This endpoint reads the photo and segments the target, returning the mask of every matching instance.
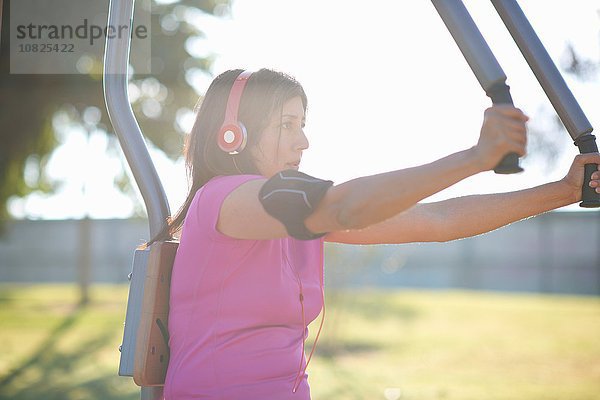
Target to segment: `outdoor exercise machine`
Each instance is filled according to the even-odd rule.
[[[119,375],[132,377],[137,385],[141,386],[141,399],[162,400],[162,392],[169,356],[167,323],[171,269],[178,243],[174,241],[154,243],[146,249],[135,249],[130,284],[119,370]],[[145,203],[149,221],[149,236],[153,237],[162,229],[170,213],[167,198],[144,141],[142,133],[131,108],[127,90],[130,41],[129,37],[107,37],[104,62],[104,94],[109,117]],[[581,153],[598,152],[592,127],[524,14],[515,0],[491,0],[498,13],[530,66],[556,111]],[[431,0],[487,95],[491,98],[493,104],[513,104],[506,76],[461,0]],[[134,0],[110,0],[108,22],[110,26],[128,25],[132,32],[133,22]],[[600,207],[600,196],[589,185],[592,172],[598,168],[596,164],[585,165],[585,176],[580,207]],[[517,154],[509,154],[493,169],[497,173],[513,173],[521,171]]]
[[[594,135],[591,134],[593,128],[580,107],[516,0],[490,0],[513,38],[557,113],[581,153],[590,153],[598,151]],[[431,0],[434,6],[447,27],[486,94],[491,98],[493,104],[513,104],[509,87],[506,83],[506,76],[461,0]],[[600,207],[600,196],[589,184],[592,174],[597,168],[597,164],[586,164],[585,169],[585,177],[583,186],[581,207],[592,208]],[[509,153],[493,170],[497,173],[513,173],[522,171],[518,164],[518,155]]]

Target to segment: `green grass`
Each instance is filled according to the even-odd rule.
[[[540,399],[600,399],[600,298],[580,297],[495,294],[474,292],[386,291],[364,291],[329,292],[325,327],[309,371],[314,400],[337,399],[513,399],[517,400]],[[0,290],[0,342],[3,346],[0,358],[0,399],[103,399],[139,399],[139,389],[127,378],[117,376],[119,353],[127,294],[126,286],[93,286],[90,305],[77,306],[77,287],[70,285],[1,285]],[[310,330],[316,334],[317,327],[314,323]]]

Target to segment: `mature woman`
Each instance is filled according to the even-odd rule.
[[[338,185],[299,172],[302,155],[309,145],[304,129],[307,98],[300,84],[288,75],[263,69],[255,72],[232,70],[219,75],[210,86],[198,111],[186,148],[187,164],[191,180],[191,187],[184,205],[157,239],[165,239],[182,232],[172,275],[169,324],[171,354],[164,391],[166,399],[310,399],[304,344],[308,325],[323,309],[323,241],[360,244],[448,241],[487,232],[512,222],[579,201],[585,163],[600,163],[600,154],[577,155],[564,179],[529,189],[507,193],[463,197],[432,203],[418,202],[476,173],[492,169],[507,152],[525,155],[527,117],[519,110],[509,106],[496,106],[486,110],[479,140],[475,146],[422,166],[358,178]],[[599,176],[595,172],[591,184],[598,192]]]

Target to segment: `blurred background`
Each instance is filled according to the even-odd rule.
[[[600,217],[597,210],[582,210],[575,204],[474,238],[447,243],[428,243],[392,246],[326,246],[327,321],[309,372],[314,399],[600,399]],[[302,161],[301,170],[339,183],[360,176],[427,163],[476,144],[484,110],[490,104],[430,1],[154,0],[148,2],[151,25],[151,74],[131,72],[129,90],[131,103],[174,211],[186,196],[187,185],[181,153],[184,137],[194,121],[193,109],[215,75],[231,68],[274,68],[292,74],[303,84],[309,99],[306,131],[311,144]],[[145,210],[106,113],[102,89],[102,53],[86,54],[77,61],[78,74],[21,74],[10,69],[11,2],[2,0],[0,68],[0,338],[6,346],[0,357],[0,399],[135,399],[140,392],[130,379],[116,376],[133,249],[149,238]],[[523,174],[503,176],[488,172],[470,178],[424,201],[432,201],[469,194],[514,191],[564,177],[577,150],[490,3],[470,0],[464,1],[506,73],[515,103],[530,116],[528,154],[522,161]],[[521,0],[520,4],[593,126],[600,125],[600,0],[561,1]]]

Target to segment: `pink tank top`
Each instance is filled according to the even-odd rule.
[[[301,241],[289,237],[271,240],[238,240],[220,233],[216,228],[220,208],[226,196],[244,182],[262,177],[253,175],[216,176],[197,192],[186,217],[172,275],[169,318],[170,358],[164,390],[165,399],[278,399],[311,399],[306,373],[302,376],[296,394],[292,392],[297,374],[306,362],[302,345],[308,331],[303,322],[301,304],[299,298],[301,285],[303,294],[305,323],[308,324],[317,317],[322,307],[323,259],[323,239]]]

